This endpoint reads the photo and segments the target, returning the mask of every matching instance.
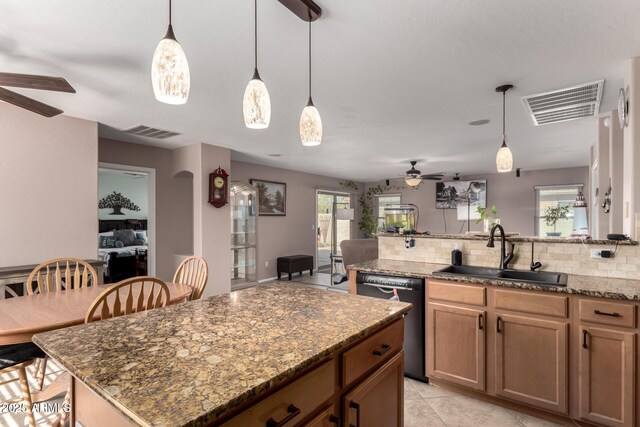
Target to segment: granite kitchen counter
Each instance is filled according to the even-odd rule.
[[[347,266],[347,269],[363,272],[409,277],[429,278],[484,285],[550,292],[571,294],[614,299],[640,301],[640,280],[634,280],[568,274],[567,287],[561,286],[549,286],[526,282],[521,282],[509,279],[480,278],[465,276],[442,276],[434,275],[433,272],[445,267],[445,264],[426,263],[394,260],[379,259]]]
[[[295,376],[301,371],[337,352],[377,329],[399,318],[411,308],[410,304],[343,294],[278,282],[201,300],[36,335],[33,340],[72,374],[128,418],[141,426],[198,426],[210,423]]]

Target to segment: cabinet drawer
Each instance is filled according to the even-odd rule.
[[[380,365],[388,360],[399,351],[402,350],[404,330],[404,319],[395,322],[381,331],[373,335],[342,354],[342,366],[343,368],[341,378],[342,386],[347,387],[367,372],[375,367]]]
[[[579,299],[579,312],[580,320],[603,324],[627,327],[632,328],[636,326],[636,309],[635,305],[630,305],[612,302],[595,300]]]
[[[494,290],[496,308],[521,312],[553,316],[566,318],[568,315],[568,297],[564,296],[550,295],[546,295],[541,293],[509,291],[505,290]]]
[[[295,425],[314,412],[329,399],[333,396],[335,385],[335,361],[332,359],[274,394],[259,402],[222,426],[229,427],[233,426],[242,427],[263,427],[269,423],[282,423],[277,425],[288,426]],[[282,424],[284,419],[289,420]]]
[[[482,287],[465,285],[448,282],[442,282],[429,280],[427,285],[428,299],[452,302],[481,306],[486,306],[486,289]]]

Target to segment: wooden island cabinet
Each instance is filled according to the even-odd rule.
[[[427,375],[436,382],[441,381],[472,390],[476,396],[480,393],[597,425],[621,427],[639,426],[640,414],[638,388],[640,384],[640,345],[638,337],[637,302],[541,291],[513,289],[488,285],[461,284],[453,281],[429,279],[427,284],[426,349]]]

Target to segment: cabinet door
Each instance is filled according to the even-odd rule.
[[[580,417],[587,420],[608,426],[634,426],[635,396],[634,391],[636,334],[632,332],[586,327],[580,327],[579,355],[579,387]]]
[[[427,303],[427,326],[428,330],[426,339],[427,369],[427,376],[452,382],[479,390],[485,390],[485,326],[486,312],[481,310],[463,308],[435,303]]]
[[[496,395],[552,411],[567,414],[568,410],[567,396],[568,390],[568,322],[544,320],[533,318],[499,314],[496,317],[496,357],[495,361],[496,383]]]
[[[331,405],[315,417],[309,422],[304,427],[335,427],[339,426],[339,418],[335,409],[334,405]]]
[[[404,397],[404,352],[402,351],[365,379],[343,398],[344,426],[371,427],[381,426],[390,427],[403,427]]]

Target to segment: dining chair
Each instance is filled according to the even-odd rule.
[[[26,291],[28,295],[33,295],[37,293],[43,294],[43,293],[60,291],[73,288],[83,288],[99,284],[97,272],[93,267],[82,259],[74,258],[58,258],[46,261],[35,267],[29,276],[26,283],[27,287]],[[34,282],[38,285],[34,289]]]
[[[193,290],[189,298],[189,301],[197,300],[200,299],[206,286],[208,278],[208,264],[204,258],[197,256],[191,256],[184,260],[177,269],[172,282],[183,284],[190,286]]]
[[[145,276],[141,276],[124,280],[110,286],[101,293],[94,301],[89,308],[85,317],[85,323],[112,318],[166,306],[169,302],[170,298],[170,294],[168,286],[161,280],[153,277]]]
[[[45,353],[33,343],[16,344],[0,346],[0,374],[2,374],[18,370],[18,381],[20,385],[22,396],[22,401],[25,407],[27,420],[30,427],[35,427],[35,419],[32,410],[32,404],[31,395],[27,378],[26,367],[32,364],[35,359],[44,357]]]
[[[74,258],[56,258],[44,262],[35,267],[28,277],[26,284],[26,289],[27,295],[41,294],[60,291],[73,288],[82,288],[92,286],[99,284],[97,272],[93,267],[82,259]],[[42,390],[48,358],[47,356],[37,361],[35,367],[35,377],[38,381],[38,388]],[[34,281],[38,285],[34,289]]]

